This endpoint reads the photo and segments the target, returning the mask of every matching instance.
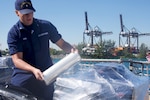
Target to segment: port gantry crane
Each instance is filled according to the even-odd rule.
[[[150,33],[142,33],[140,32],[134,27],[130,30],[127,29],[123,23],[122,16],[120,13],[120,21],[121,27],[121,31],[119,35],[119,47],[124,47],[122,48],[127,47],[129,48],[127,49],[129,49],[131,53],[139,53],[139,37],[142,36],[150,36]],[[121,37],[127,38],[125,40],[125,44],[122,43],[122,45],[121,45],[122,39],[121,41]],[[136,46],[135,44],[136,42]]]
[[[107,34],[112,34],[112,32],[102,32],[100,28],[97,26],[94,27],[94,29],[91,27],[88,21],[88,16],[86,11],[85,13],[85,22],[86,28],[83,34],[83,43],[86,44],[85,42],[85,34],[90,37],[90,43],[87,44],[87,46],[82,49],[85,53],[86,52],[90,53],[90,54],[95,52],[96,48],[95,49],[94,38],[96,37],[100,37],[99,40],[100,38],[100,43],[102,46],[102,35]]]

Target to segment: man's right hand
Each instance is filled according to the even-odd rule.
[[[44,78],[43,74],[39,69],[35,68],[33,71],[33,73],[37,80],[41,80],[41,82]]]

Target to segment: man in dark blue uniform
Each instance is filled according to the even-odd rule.
[[[16,14],[19,18],[19,21],[11,28],[8,34],[7,41],[9,48],[10,54],[12,55],[12,59],[14,63],[14,71],[12,77],[11,82],[13,85],[22,87],[27,89],[31,92],[36,96],[43,98],[45,100],[52,100],[53,96],[54,87],[52,83],[48,86],[46,86],[43,80],[43,74],[42,72],[44,71],[51,66],[52,66],[52,61],[50,56],[49,47],[49,40],[53,42],[67,53],[70,53],[72,48],[73,48],[70,44],[63,40],[62,36],[59,34],[56,28],[53,24],[48,21],[37,19],[33,17],[33,15],[35,11],[30,0],[16,0],[15,4]]]

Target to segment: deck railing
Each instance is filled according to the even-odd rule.
[[[125,67],[128,67],[130,71],[134,72],[135,74],[149,76],[150,78],[150,67],[149,69],[150,65],[150,62],[146,61],[137,61],[129,59],[130,60],[118,59],[81,59],[81,62],[85,64],[92,64],[100,62],[109,62],[124,63],[128,63],[128,66]]]

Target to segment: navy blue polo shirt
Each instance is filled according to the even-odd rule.
[[[34,18],[33,23],[30,27],[26,27],[19,21],[11,28],[8,34],[7,41],[10,53],[10,55],[12,55],[18,52],[23,52],[23,60],[42,71],[46,70],[46,69],[52,65],[52,61],[50,56],[49,41],[51,41],[54,43],[56,43],[60,38],[61,40],[61,36],[58,32],[56,28],[53,24],[49,22],[44,20],[35,19]],[[27,72],[19,69],[14,66],[14,71],[12,79],[15,84],[20,84],[31,76],[32,76],[32,73]]]

